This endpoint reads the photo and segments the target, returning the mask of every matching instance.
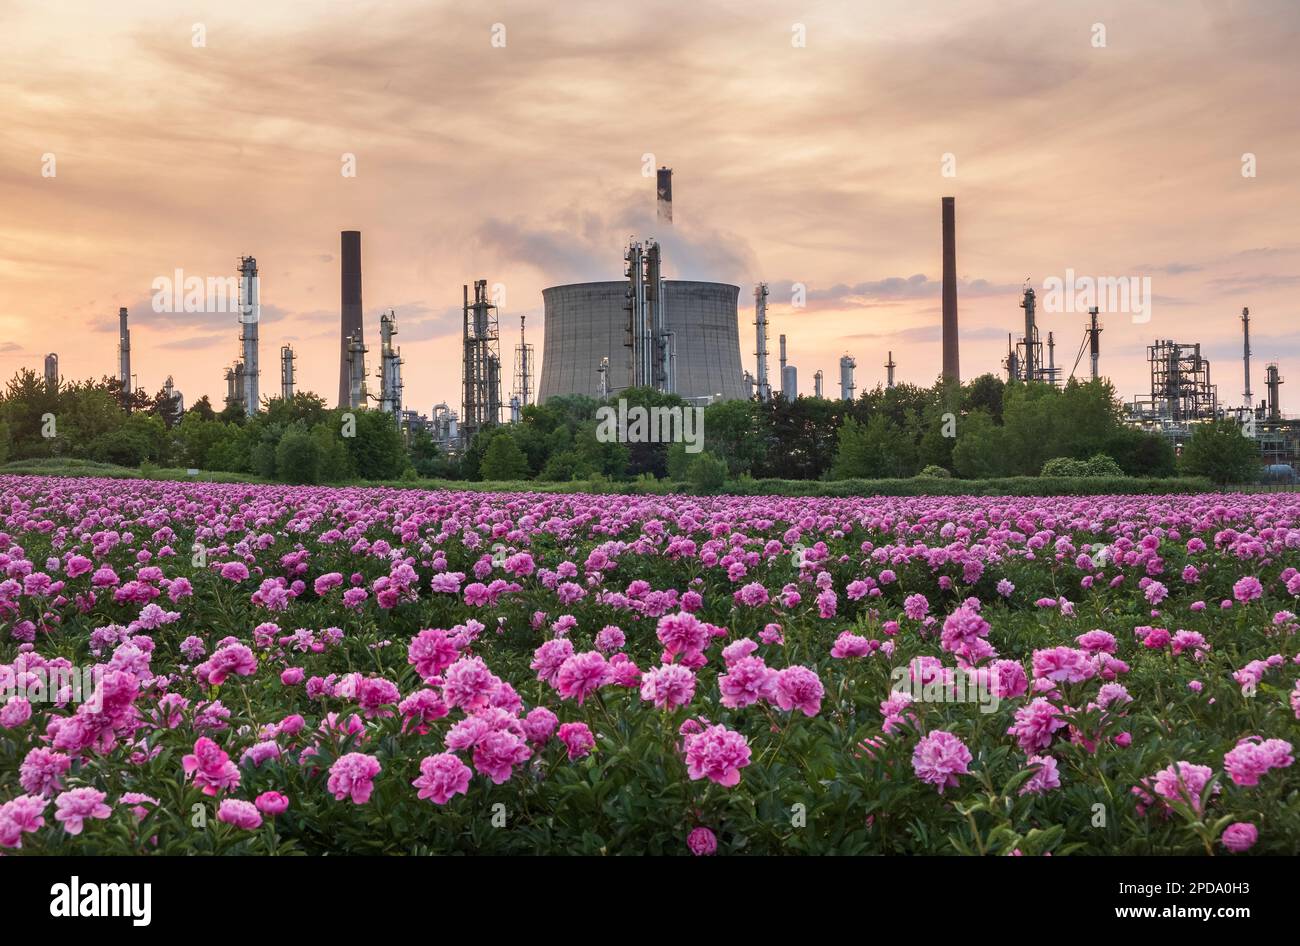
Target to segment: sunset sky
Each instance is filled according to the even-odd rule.
[[[490,3],[121,0],[113,3],[0,0],[0,327],[0,373],[6,377],[56,351],[67,379],[116,373],[117,307],[130,307],[137,383],[152,394],[170,373],[189,403],[206,392],[220,407],[223,369],[238,356],[236,315],[153,312],[150,286],[158,276],[233,276],[239,255],[258,257],[262,284],[262,393],[279,392],[278,348],[295,345],[300,385],[332,399],[337,391],[340,229],[362,230],[365,315],[374,376],[380,312],[397,311],[408,408],[459,402],[461,284],[481,278],[506,285],[502,350],[510,365],[521,313],[541,349],[541,289],[554,283],[620,278],[628,236],[661,238],[669,276],[739,284],[742,364],[753,370],[752,283],[770,283],[772,348],[783,331],[805,394],[822,368],[831,394],[841,353],[857,357],[859,390],[883,381],[886,352],[893,349],[899,380],[931,384],[939,373],[940,196],[956,195],[962,377],[1001,371],[1007,332],[1021,328],[1020,288],[1056,275],[1152,277],[1152,321],[1103,314],[1102,368],[1126,399],[1147,389],[1145,346],[1158,337],[1203,344],[1225,405],[1241,403],[1241,307],[1251,307],[1254,396],[1262,400],[1265,363],[1281,363],[1283,411],[1300,413],[1300,4],[1290,0],[920,0]],[[643,154],[674,168],[673,232],[654,222],[654,177],[642,177]],[[1043,314],[1067,374],[1082,341],[1083,314]],[[788,307],[792,282],[808,286],[807,308]],[[356,155],[356,177],[341,175],[343,154]],[[943,177],[943,154],[955,156],[956,177]],[[1255,155],[1256,177],[1242,176],[1245,153]],[[505,47],[492,46],[494,24],[505,25]]]

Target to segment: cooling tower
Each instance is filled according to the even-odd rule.
[[[554,286],[543,290],[545,316],[543,358],[538,397],[541,403],[556,395],[577,394],[600,397],[600,360],[609,359],[608,389],[612,395],[630,386],[632,377],[627,340],[626,280]],[[686,399],[721,396],[725,399],[747,398],[741,365],[737,315],[739,287],[727,284],[681,280],[664,281],[664,326],[675,352],[675,392]]]
[[[349,363],[349,351],[350,341],[354,336],[360,340],[364,339],[362,307],[361,231],[341,231],[341,321],[339,387],[338,405],[343,408],[352,404],[352,381]]]

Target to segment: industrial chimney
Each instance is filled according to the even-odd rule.
[[[851,401],[855,400],[856,387],[854,377],[856,366],[856,360],[847,354],[840,358],[840,399],[846,401]]]
[[[889,351],[887,361],[884,366],[887,372],[886,388],[892,388],[895,384],[895,372],[896,364],[892,357],[892,351]]]
[[[132,390],[130,348],[130,333],[128,325],[128,309],[122,306],[119,310],[119,372],[120,392],[124,409],[130,411]]]
[[[284,344],[281,349],[281,399],[286,402],[292,401],[294,397],[295,378],[294,367],[295,355],[290,344]]]
[[[355,338],[359,344],[363,344],[364,332],[362,302],[361,231],[341,231],[341,337],[338,403],[340,407],[355,406],[352,402],[352,381],[349,371],[349,353],[351,340]]]
[[[942,197],[942,378],[945,383],[960,383],[956,271],[955,254],[955,197]]]
[[[672,224],[672,169],[666,166],[658,168],[657,175],[657,216],[659,221],[668,224]]]
[[[814,396],[820,400],[823,396],[823,373],[819,368],[814,375]]]
[[[1249,307],[1243,307],[1241,318],[1243,329],[1243,355],[1244,377],[1244,404],[1247,409],[1253,409],[1253,395],[1250,378],[1250,361],[1251,353],[1249,331]]]
[[[258,270],[256,259],[252,257],[240,257],[238,270],[240,275],[239,288],[242,355],[244,368],[242,396],[246,415],[251,416],[257,412],[260,403],[259,382],[259,333],[260,311]]]
[[[755,380],[759,401],[768,401],[771,397],[771,389],[768,378],[768,366],[766,301],[769,294],[767,284],[760,282],[754,288],[755,304],[756,350],[757,363]]]
[[[1271,421],[1277,421],[1281,420],[1280,401],[1280,384],[1284,382],[1279,375],[1279,366],[1276,362],[1266,365],[1267,413],[1267,419]]]
[[[58,357],[57,353],[48,353],[44,360],[44,375],[47,386],[52,386],[57,385],[59,378]]]

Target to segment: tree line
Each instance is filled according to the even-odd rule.
[[[443,454],[427,430],[400,430],[393,416],[376,411],[330,409],[319,395],[301,391],[289,401],[265,397],[261,411],[249,418],[238,403],[216,412],[205,395],[183,412],[167,392],[132,392],[127,412],[117,379],[49,383],[30,368],[17,373],[0,398],[0,460],[67,456],[137,467],[144,464],[246,474],[298,483],[437,478],[477,481],[676,479],[711,488],[741,477],[805,480],[863,478],[1036,476],[1044,472],[1072,475],[1170,476],[1178,472],[1232,482],[1255,478],[1258,450],[1230,424],[1204,425],[1178,458],[1168,438],[1125,425],[1121,405],[1110,382],[1072,380],[1063,386],[1005,381],[988,373],[963,384],[877,386],[852,401],[807,397],[718,402],[703,408],[703,450],[694,453],[683,443],[610,441],[601,435],[598,408],[625,400],[630,407],[690,409],[681,397],[645,388],[627,390],[603,401],[579,395],[561,396],[524,408],[519,422],[485,429],[460,453]]]

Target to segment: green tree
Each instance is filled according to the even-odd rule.
[[[1259,477],[1261,465],[1259,448],[1255,440],[1245,435],[1233,421],[1206,422],[1196,426],[1179,459],[1179,466],[1186,475],[1204,476],[1219,484],[1255,482]]]
[[[275,465],[277,477],[283,482],[302,484],[313,484],[318,482],[320,471],[320,450],[309,431],[300,426],[296,426],[286,431],[280,439],[275,451]]]
[[[959,476],[967,478],[983,478],[1008,475],[1008,460],[1005,444],[1006,435],[1005,428],[994,424],[993,419],[987,411],[980,409],[972,412],[959,420],[957,437],[952,452],[953,469]]]
[[[511,481],[523,478],[528,471],[527,459],[510,434],[501,428],[490,440],[479,465],[479,472],[483,479],[489,481]]]

